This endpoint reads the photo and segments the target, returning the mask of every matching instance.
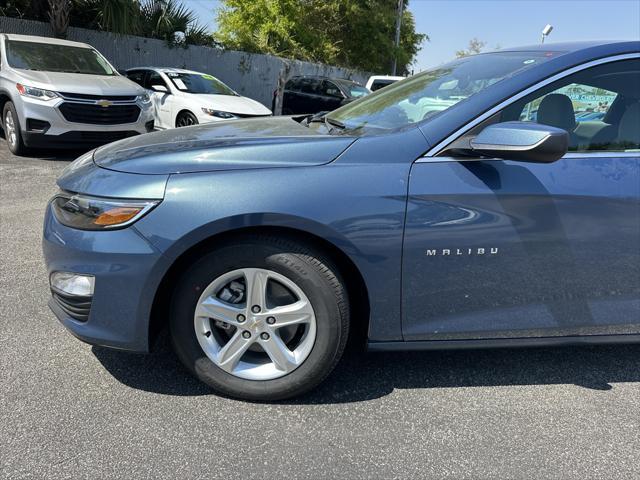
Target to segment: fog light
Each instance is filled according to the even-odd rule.
[[[78,296],[92,296],[94,292],[94,288],[95,278],[90,275],[85,275],[68,272],[53,272],[50,277],[50,283],[52,288],[64,294]]]

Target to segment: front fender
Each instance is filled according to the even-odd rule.
[[[334,162],[328,165],[313,167],[235,171],[172,175],[168,181],[164,201],[134,226],[164,255],[147,291],[154,292],[165,273],[182,254],[197,244],[218,234],[249,227],[285,227],[323,238],[345,253],[355,265],[364,280],[370,296],[370,337],[374,339],[401,340],[400,311],[400,265],[408,170],[410,164],[382,163],[376,165]]]

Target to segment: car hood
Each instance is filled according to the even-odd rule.
[[[86,94],[95,95],[139,95],[145,93],[144,89],[127,78],[123,76],[94,75],[58,72],[51,72],[28,70],[16,70],[20,74],[21,82],[31,86],[61,92]]]
[[[198,100],[202,100],[202,107],[212,108],[218,110],[243,115],[270,115],[271,111],[260,103],[252,99],[243,96],[223,95],[197,94]]]
[[[228,170],[319,165],[332,161],[354,141],[356,137],[320,135],[289,117],[265,117],[254,119],[228,121],[151,133],[125,139],[97,149],[94,154],[94,163],[103,168],[129,173],[142,174],[168,174]]]

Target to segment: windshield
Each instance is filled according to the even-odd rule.
[[[98,75],[117,75],[107,61],[91,48],[54,44],[8,40],[6,44],[6,52],[8,64],[14,68],[30,70],[55,72],[76,73]]]
[[[424,120],[479,92],[504,78],[543,62],[554,54],[546,52],[502,52],[473,56],[459,59],[439,67],[412,76],[338,109],[327,115],[327,120],[348,130],[395,129]]]
[[[168,72],[166,73],[177,89],[188,93],[201,94],[232,95],[238,95],[232,89],[211,75],[194,73]]]
[[[356,83],[350,82],[340,82],[343,88],[348,94],[349,98],[357,98],[367,95],[372,92],[365,87]]]

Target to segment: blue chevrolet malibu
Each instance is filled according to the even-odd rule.
[[[157,332],[167,326],[178,357],[195,376],[222,394],[251,400],[273,400],[296,396],[318,385],[338,363],[349,336],[365,339],[370,350],[431,349],[640,341],[640,41],[544,45],[512,49],[464,58],[408,78],[325,115],[240,120],[150,134],[113,143],[78,158],[58,179],[60,190],[47,207],[44,229],[44,253],[50,277],[52,311],[73,334],[89,343],[138,352],[148,352]]]

